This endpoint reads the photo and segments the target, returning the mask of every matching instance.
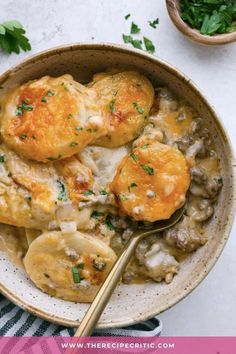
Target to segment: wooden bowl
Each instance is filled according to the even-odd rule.
[[[115,290],[105,310],[98,323],[99,328],[119,327],[133,324],[150,318],[171,307],[190,293],[206,276],[220,256],[229,235],[235,212],[236,189],[233,173],[233,151],[228,137],[221,123],[214,110],[192,81],[178,70],[158,58],[143,51],[108,43],[102,44],[74,44],[51,49],[26,59],[0,76],[0,95],[16,85],[46,75],[58,76],[67,73],[73,75],[74,79],[83,82],[87,82],[91,80],[93,74],[110,67],[131,69],[140,71],[150,79],[154,85],[166,85],[178,96],[183,98],[197,110],[198,114],[204,118],[214,140],[217,153],[220,158],[221,170],[224,183],[215,208],[215,214],[206,225],[206,229],[209,239],[205,246],[200,248],[181,263],[180,271],[170,284],[150,282],[142,284],[120,284]],[[30,312],[49,321],[68,326],[78,326],[88,307],[86,303],[75,303],[51,297],[35,287],[23,270],[16,267],[7,259],[4,253],[0,252],[0,291],[13,302]]]
[[[206,35],[202,35],[199,30],[191,28],[187,23],[183,21],[180,15],[180,1],[178,0],[166,0],[166,4],[169,15],[172,21],[179,31],[181,32],[187,37],[191,40],[202,44],[211,45],[221,45],[229,43],[236,41],[236,31],[232,33],[219,34],[211,36]]]

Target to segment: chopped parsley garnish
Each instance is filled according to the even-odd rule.
[[[25,110],[28,111],[32,111],[33,109],[34,108],[30,105],[26,103],[27,102],[23,100],[21,104],[22,105],[18,105],[15,113],[17,116],[22,115],[23,115],[23,111]]]
[[[143,49],[142,45],[142,41],[137,39],[133,39],[131,43],[133,47],[139,49]]]
[[[17,54],[19,54],[20,50],[27,51],[31,50],[31,46],[28,39],[24,34],[26,33],[25,30],[20,22],[14,20],[12,21],[8,21],[0,24],[0,47],[1,47],[3,51],[7,52],[9,54],[13,52]]]
[[[21,140],[25,140],[27,137],[27,135],[26,134],[22,134],[20,137]]]
[[[78,126],[77,125],[76,130],[79,131],[83,130],[83,127],[82,126]]]
[[[102,217],[104,214],[95,210],[95,211],[92,212],[91,217],[96,218]]]
[[[131,189],[131,188],[136,187],[137,187],[137,184],[134,182],[133,182],[128,186],[128,190],[130,193]]]
[[[78,143],[76,142],[72,142],[68,145],[71,147],[74,147],[78,145]]]
[[[134,153],[131,153],[130,156],[134,161],[135,162],[139,161],[138,160],[137,154],[136,156]]]
[[[62,156],[63,155],[59,154],[58,157],[47,157],[47,160],[51,161],[55,161],[61,158]]]
[[[217,33],[227,33],[236,31],[236,4],[235,0],[181,0],[180,2],[181,18],[186,22],[193,28],[195,28],[200,31],[201,34],[206,35],[213,35]]]
[[[151,167],[145,164],[141,164],[142,169],[149,175],[154,175],[154,169]]]
[[[140,148],[143,149],[147,149],[149,144],[145,144]]]
[[[95,259],[93,259],[93,264],[92,262],[93,268],[94,268],[99,271],[103,271],[106,266],[106,262],[100,258],[99,257]]]
[[[133,22],[131,24],[131,31],[130,29],[131,34],[136,34],[140,32],[140,27],[139,29],[138,25]]]
[[[124,43],[131,43],[133,39],[132,36],[123,34],[122,36],[123,38]]]
[[[68,199],[66,190],[65,186],[63,182],[59,180],[57,180],[57,186],[59,191],[57,199],[60,201],[67,201]]]
[[[81,282],[81,278],[79,272],[79,270],[77,266],[75,266],[71,268],[72,272],[73,278],[74,283],[79,283]]]
[[[85,196],[94,195],[95,193],[90,189],[86,190],[83,194]]]
[[[159,24],[159,18],[156,18],[156,19],[152,21],[148,21],[149,24],[152,28],[156,29],[158,24]]]
[[[139,49],[143,49],[142,45],[142,41],[137,39],[133,39],[133,37],[132,36],[123,34],[122,36],[123,38],[124,43],[127,43],[125,44],[129,43],[134,47]]]
[[[146,50],[147,51],[151,53],[154,53],[155,51],[155,47],[152,41],[146,37],[143,37],[144,43]]]
[[[124,17],[125,19],[126,20],[132,15],[128,14]]]
[[[42,97],[41,102],[46,103],[47,101],[46,97]]]
[[[104,190],[101,190],[100,193],[100,195],[108,195],[108,192]]]
[[[6,160],[5,155],[4,154],[0,154],[0,163],[4,163]]]
[[[115,99],[112,99],[110,103],[109,102],[109,107],[112,113],[114,113],[116,111],[115,106]]]
[[[137,102],[133,102],[133,105],[139,114],[143,114],[144,112],[144,110],[140,107],[139,107]]]
[[[73,115],[72,114],[68,114],[67,118],[68,120],[73,118]]]
[[[105,223],[109,229],[110,230],[115,230],[115,228],[113,224],[112,225],[111,216],[109,215],[107,215]]]
[[[55,95],[56,94],[52,91],[50,90],[47,92],[47,96],[51,97]]]

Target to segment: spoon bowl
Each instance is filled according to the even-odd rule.
[[[75,334],[76,337],[85,337],[90,335],[95,327],[116,286],[125,268],[129,262],[131,257],[139,242],[144,238],[148,236],[162,231],[175,225],[181,218],[184,212],[185,207],[183,206],[174,213],[169,219],[165,220],[161,220],[154,223],[152,229],[140,229],[135,232],[132,236],[119,255],[105,281],[99,290],[94,299],[88,310],[83,318],[79,327]]]

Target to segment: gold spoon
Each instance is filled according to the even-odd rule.
[[[99,290],[84,317],[81,322],[81,323],[74,336],[81,337],[90,336],[97,323],[115,288],[135,249],[141,239],[154,233],[162,231],[176,224],[180,219],[184,211],[184,206],[175,212],[168,220],[159,221],[155,223],[153,228],[148,230],[142,229],[136,231],[132,236],[121,252],[113,266],[105,281]]]

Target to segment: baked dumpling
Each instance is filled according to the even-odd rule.
[[[55,218],[55,213],[58,206],[57,204],[61,189],[61,184],[54,168],[50,163],[48,166],[31,161],[23,160],[13,152],[1,145],[0,150],[0,222],[20,227],[37,228],[45,228],[51,220]]]
[[[31,279],[40,289],[49,294],[66,300],[80,302],[91,302],[96,294],[99,288],[104,281],[108,273],[116,259],[116,256],[113,250],[103,242],[89,235],[78,232],[63,234],[55,231],[53,232],[46,232],[39,236],[30,244],[29,249],[24,259],[24,263],[26,271]]]
[[[150,142],[134,149],[131,154],[124,157],[110,186],[112,191],[116,194],[121,210],[126,214],[132,216],[135,220],[139,220],[153,222],[159,220],[167,219],[179,208],[185,203],[185,196],[190,183],[190,178],[188,166],[184,156],[178,149],[156,142]]]
[[[84,147],[106,133],[106,126],[97,104],[97,96],[96,91],[92,88],[90,89],[74,81],[71,75],[64,75],[57,78],[46,76],[36,80],[20,85],[4,96],[1,100],[1,111],[0,115],[1,121],[1,133],[5,143],[23,157],[27,159],[45,162],[57,160],[62,158],[69,157],[78,152]]]
[[[97,91],[98,99],[103,116],[107,119],[109,127],[107,134],[96,141],[94,145],[113,148],[124,145],[137,137],[146,123],[148,115],[154,100],[154,90],[152,85],[148,79],[137,72],[131,71],[126,71],[114,74],[98,74],[94,76],[93,82],[88,85]]]

